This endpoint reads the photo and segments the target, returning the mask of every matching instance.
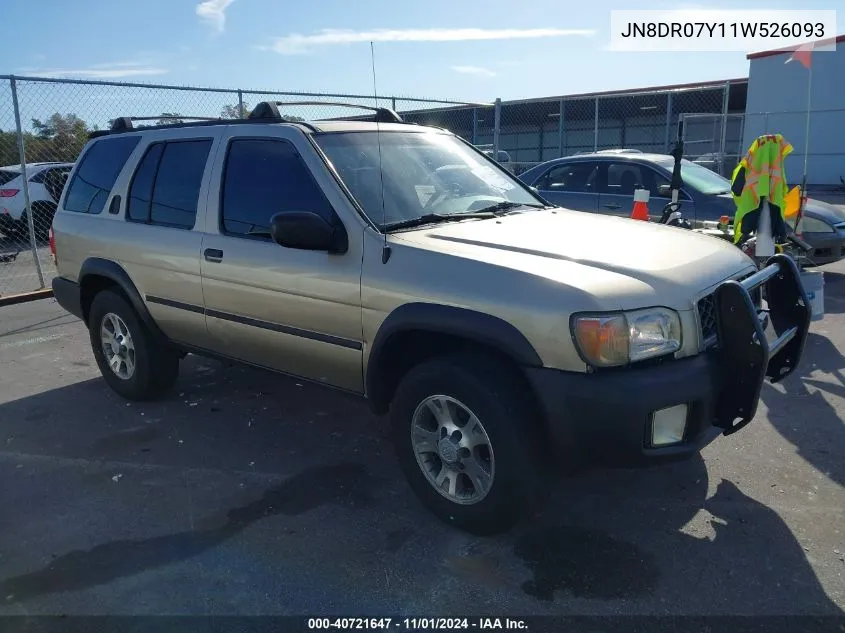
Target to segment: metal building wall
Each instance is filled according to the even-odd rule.
[[[816,51],[811,54],[812,84],[811,92],[809,144],[806,143],[807,99],[810,71],[797,61],[786,63],[792,53],[787,52],[750,55],[750,71],[743,143],[746,149],[757,136],[768,133],[782,133],[794,148],[793,154],[787,159],[786,172],[789,183],[799,183],[803,172],[804,152],[808,150],[808,183],[812,185],[841,185],[845,176],[845,37],[839,37],[836,51]]]

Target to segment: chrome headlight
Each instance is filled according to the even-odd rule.
[[[679,314],[668,308],[656,307],[633,311],[610,313],[573,315],[571,326],[576,344],[583,358],[590,364],[596,366],[613,366],[622,365],[672,353],[681,348],[681,330]]]

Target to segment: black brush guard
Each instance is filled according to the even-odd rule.
[[[755,415],[763,383],[767,377],[772,384],[780,381],[796,369],[803,352],[811,318],[811,306],[800,279],[800,274],[794,261],[785,254],[777,254],[767,260],[764,268],[741,281],[725,281],[715,292],[718,339],[720,397],[716,409],[715,425],[723,430],[723,435],[729,435],[746,426]],[[751,290],[765,286],[770,321],[776,335],[775,341],[768,342],[758,311],[750,295]]]

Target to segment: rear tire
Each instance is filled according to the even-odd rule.
[[[428,360],[410,370],[401,381],[390,407],[390,418],[394,445],[400,465],[412,489],[428,509],[446,523],[477,535],[489,535],[507,530],[519,521],[541,498],[541,454],[537,440],[538,421],[533,401],[511,369],[497,360],[474,355],[460,354]]]
[[[103,290],[96,295],[92,303],[88,319],[90,339],[95,359],[104,378],[111,388],[124,398],[131,400],[147,400],[161,396],[173,386],[178,376],[179,359],[175,352],[155,339],[138,317],[134,309],[124,297],[112,290]]]

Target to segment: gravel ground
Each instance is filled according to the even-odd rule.
[[[0,615],[288,614],[507,615],[842,615],[845,607],[845,358],[845,262],[827,268],[827,316],[812,329],[802,368],[782,385],[765,387],[756,420],[739,434],[718,440],[692,461],[650,469],[591,471],[558,480],[549,507],[506,536],[478,538],[449,529],[423,510],[400,475],[382,422],[355,399],[266,372],[187,357],[176,390],[164,401],[139,405],[123,401],[106,387],[95,366],[84,326],[49,300],[0,309],[0,576]]]

